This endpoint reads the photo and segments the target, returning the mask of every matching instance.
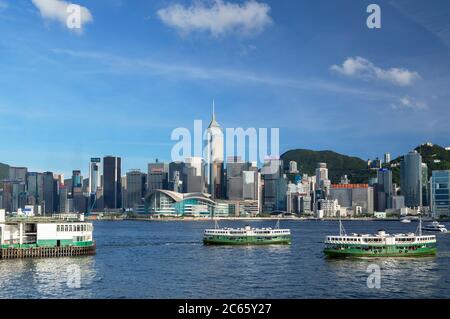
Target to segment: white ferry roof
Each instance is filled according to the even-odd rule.
[[[238,236],[268,236],[287,235],[291,235],[290,229],[283,229],[253,228],[218,228],[214,229],[207,229],[204,231],[204,235],[217,235]]]
[[[380,234],[361,234],[341,235],[331,235],[326,237],[348,238],[374,238],[393,237],[423,237],[426,235],[420,236],[413,233],[406,233],[394,234],[392,235],[387,233],[382,235]],[[428,235],[431,236],[435,236],[433,235]]]
[[[284,229],[262,228],[217,228],[213,229],[205,229],[205,231],[212,231],[216,230],[221,231],[244,231],[248,230],[257,231],[262,231],[279,230],[289,230],[290,232],[290,229]]]
[[[346,242],[351,241],[366,243],[370,241],[383,242],[386,240],[391,239],[399,240],[400,241],[404,240],[421,241],[419,242],[428,241],[432,241],[432,242],[436,241],[436,235],[417,235],[413,233],[407,233],[405,234],[396,234],[394,235],[386,234],[382,236],[377,234],[373,235],[356,235],[358,236],[343,235],[327,236],[326,239],[327,242],[339,242],[343,241]]]

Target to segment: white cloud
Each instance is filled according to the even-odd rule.
[[[420,110],[424,110],[428,109],[428,105],[424,102],[413,99],[412,98],[408,96],[403,96],[399,101],[399,103],[391,105],[393,109],[401,109]]]
[[[33,4],[39,9],[40,13],[43,18],[52,20],[56,20],[63,24],[64,26],[68,27],[67,23],[68,17],[72,14],[68,11],[68,7],[74,3],[67,2],[62,0],[32,0]],[[90,11],[86,7],[80,6],[81,19],[80,20],[80,27],[82,28],[84,24],[89,23],[93,21],[93,17]],[[70,29],[76,31],[82,31],[79,29]]]
[[[409,86],[416,80],[420,78],[419,73],[400,68],[383,69],[374,65],[373,63],[366,59],[361,57],[349,57],[344,61],[342,65],[332,65],[330,69],[346,76],[363,78],[364,79],[376,79],[389,82],[399,86]]]
[[[261,32],[264,28],[272,23],[272,19],[269,15],[270,7],[269,5],[252,0],[247,1],[241,5],[220,0],[207,1],[197,1],[188,7],[178,4],[171,5],[157,11],[157,15],[165,24],[178,30],[183,34],[187,34],[193,31],[204,31],[209,32],[214,36],[220,36],[232,32],[236,32],[245,35],[252,35]]]

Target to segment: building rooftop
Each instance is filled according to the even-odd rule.
[[[367,188],[370,186],[367,184],[332,184],[331,187],[333,189],[345,189],[362,188]]]

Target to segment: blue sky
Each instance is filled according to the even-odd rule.
[[[40,171],[49,170],[70,175],[71,169],[81,169],[86,176],[89,158],[111,154],[123,157],[123,171],[133,168],[143,169],[156,158],[169,161],[171,149],[175,142],[170,140],[171,131],[179,126],[192,129],[195,118],[209,122],[213,98],[219,123],[224,127],[280,127],[280,152],[294,148],[327,149],[364,158],[381,157],[385,151],[397,156],[426,141],[450,147],[450,2],[443,0],[356,1],[352,0],[330,1],[270,1],[96,0],[71,0],[83,7],[82,30],[74,32],[65,25],[60,0],[0,0],[0,133],[1,137],[0,162]],[[382,29],[367,29],[366,6],[375,1],[381,8]]]

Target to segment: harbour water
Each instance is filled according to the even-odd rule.
[[[323,254],[323,241],[326,235],[338,233],[337,221],[281,221],[281,227],[292,229],[292,245],[247,247],[207,246],[202,245],[203,229],[214,227],[213,221],[179,222],[100,221],[94,223],[97,254],[93,256],[42,259],[0,260],[0,298],[450,298],[450,234],[437,234],[438,244],[438,253],[436,257],[404,259],[375,259],[335,260],[325,258]],[[348,232],[375,233],[379,228],[394,233],[415,231],[417,223],[404,224],[396,221],[343,221]],[[220,221],[220,227],[239,227],[247,223],[255,227],[274,227],[275,221]],[[378,265],[381,271],[380,288],[368,288],[367,281],[369,274],[367,270],[370,265]]]

